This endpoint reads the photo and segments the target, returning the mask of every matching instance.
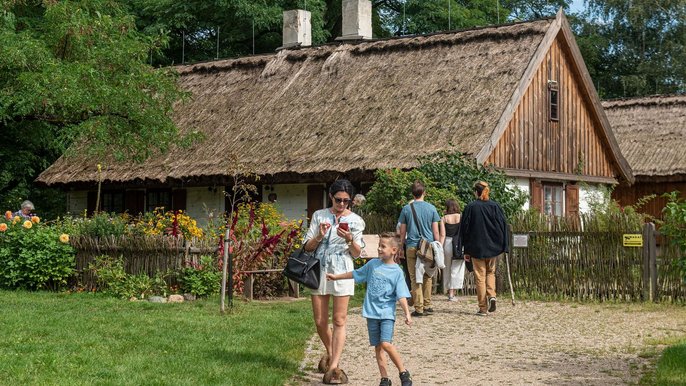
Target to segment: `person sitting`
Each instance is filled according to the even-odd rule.
[[[23,218],[29,220],[34,216],[31,211],[35,210],[35,208],[32,202],[28,200],[24,200],[21,205],[21,209],[14,213],[14,216],[18,216]]]

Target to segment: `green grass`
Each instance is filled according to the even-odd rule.
[[[657,362],[656,368],[644,376],[641,381],[641,384],[648,385],[686,385],[686,338],[675,339],[670,339],[670,346],[664,349]]]
[[[179,304],[155,304],[147,302],[130,302],[92,294],[33,293],[0,291],[0,384],[67,385],[103,384],[121,385],[164,384],[282,385],[296,373],[303,356],[305,344],[314,331],[309,300],[261,303],[245,303],[238,301],[231,315],[219,316],[217,299]]]

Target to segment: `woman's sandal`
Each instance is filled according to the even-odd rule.
[[[326,373],[328,369],[329,362],[329,358],[330,359],[328,355],[323,355],[320,360],[318,366],[318,371],[321,373]]]
[[[328,370],[325,374],[323,378],[323,384],[348,384],[348,378],[345,372],[339,368],[334,369]]]

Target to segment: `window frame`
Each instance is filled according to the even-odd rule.
[[[565,217],[565,187],[563,183],[555,182],[547,182],[545,180],[542,184],[542,213],[546,215],[558,217]],[[551,196],[552,200],[547,200],[546,191],[548,189],[552,189]],[[547,208],[549,201],[551,205],[552,213],[548,213]],[[559,201],[555,200],[556,195],[556,191],[559,192]],[[559,204],[560,214],[556,213],[557,204]]]
[[[548,117],[549,121],[559,122],[560,118],[560,93],[558,81],[550,80],[548,82]],[[556,112],[553,115],[553,109]],[[552,97],[554,92],[555,98]]]
[[[145,202],[145,212],[153,212],[156,208],[163,207],[165,212],[172,209],[172,189],[149,189],[146,191]],[[161,204],[160,201],[162,201],[160,198],[162,194],[166,194],[166,202]],[[150,197],[154,195],[155,201]]]

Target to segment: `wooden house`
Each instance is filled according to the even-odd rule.
[[[226,207],[223,191],[230,182],[235,158],[248,170],[260,175],[259,188],[264,201],[269,193],[277,193],[277,202],[290,218],[301,218],[326,205],[326,184],[344,176],[364,190],[373,180],[376,169],[393,168],[409,169],[417,165],[417,156],[455,147],[484,164],[493,164],[514,178],[518,187],[531,194],[533,205],[555,215],[574,214],[585,208],[585,198],[594,186],[632,180],[632,174],[618,147],[565,15],[560,11],[555,18],[450,32],[376,40],[358,36],[322,46],[285,48],[273,54],[178,66],[180,86],[193,95],[190,101],[175,108],[175,120],[182,130],[202,130],[207,140],[191,149],[177,149],[141,164],[106,164],[102,173],[104,192],[101,201],[105,210],[138,212],[160,206],[185,210],[201,219],[204,207],[221,212]],[[95,204],[96,163],[77,158],[61,158],[40,175],[37,182],[69,191],[69,210],[79,213]]]
[[[621,184],[613,192],[613,196],[622,205],[632,205],[645,196],[654,194],[658,196],[639,210],[657,218],[661,218],[666,199],[661,195],[674,191],[679,191],[682,198],[686,198],[686,95],[676,96],[659,95],[648,97],[616,100],[603,102],[606,113],[621,149],[633,171],[635,182],[632,186]]]

